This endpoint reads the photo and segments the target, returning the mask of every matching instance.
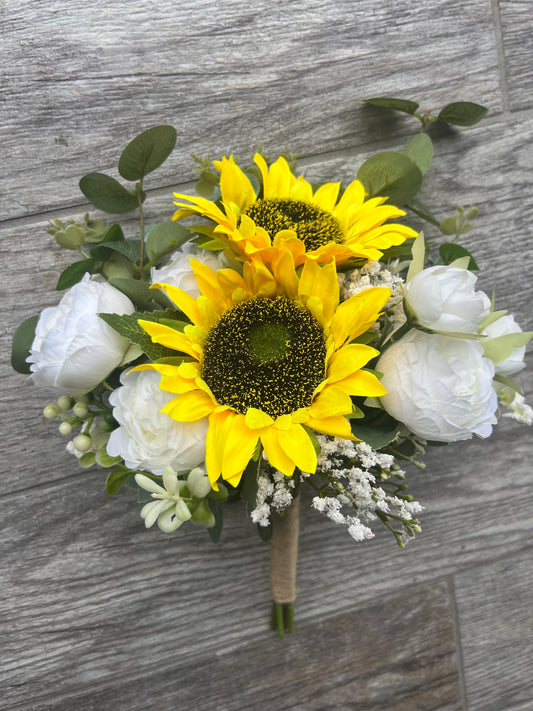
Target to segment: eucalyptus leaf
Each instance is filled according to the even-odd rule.
[[[404,206],[428,222],[438,227],[439,226],[439,222],[435,216],[431,212],[429,208],[419,200],[417,198],[413,198]]]
[[[154,361],[161,358],[172,357],[176,356],[176,351],[165,347],[159,344],[153,343],[151,337],[147,334],[139,323],[139,320],[155,322],[159,321],[158,314],[165,312],[137,312],[133,314],[123,314],[103,313],[99,314],[100,318],[121,335],[128,339],[134,344],[139,345],[142,350],[150,359]]]
[[[377,97],[365,100],[367,104],[393,110],[399,111],[413,115],[419,106],[418,102],[403,99],[388,97]]]
[[[415,136],[407,145],[402,152],[409,157],[415,164],[423,175],[425,175],[431,164],[433,157],[433,145],[431,140],[427,134],[422,133]]]
[[[107,230],[102,241],[101,242],[103,243],[119,241],[124,241],[125,239],[123,231],[121,227],[118,223],[113,223]]]
[[[111,177],[101,173],[90,173],[81,178],[79,185],[81,191],[88,200],[96,207],[106,212],[120,214],[130,212],[138,207],[138,200],[137,195],[129,191],[116,180]],[[145,195],[143,192],[142,199],[144,201]]]
[[[210,497],[207,500],[209,507],[215,518],[215,525],[212,527],[207,529],[210,537],[215,543],[219,542],[221,536],[223,525],[223,503]]]
[[[25,361],[30,354],[30,350],[35,337],[35,331],[40,315],[34,315],[21,323],[16,330],[13,337],[12,345],[11,364],[14,370],[23,374],[27,374],[31,373],[30,364]]]
[[[472,102],[454,102],[444,107],[437,116],[437,120],[445,122],[453,125],[462,126],[472,126],[479,122],[486,114],[488,110],[486,107]]]
[[[370,408],[365,411],[365,418],[351,420],[351,428],[352,432],[357,438],[366,442],[371,445],[374,449],[378,450],[386,446],[394,440],[399,430],[399,423],[384,411],[376,408]]]
[[[148,234],[146,240],[146,250],[149,260],[154,261],[173,251],[191,239],[193,236],[190,231],[177,222],[169,221],[155,225]]]
[[[128,144],[122,153],[118,165],[118,169],[121,176],[127,180],[137,181],[160,166],[172,152],[175,146],[177,138],[176,129],[168,125],[160,125],[151,128],[141,133]]]
[[[258,487],[258,478],[261,471],[262,459],[260,456],[257,460],[251,459],[244,471],[241,481],[241,498],[247,503],[254,508],[256,507],[256,503]]]
[[[81,280],[85,273],[94,273],[96,266],[96,260],[90,258],[75,262],[68,266],[60,275],[56,288],[57,292],[70,288]]]
[[[90,253],[93,258],[102,261],[108,258],[113,252],[117,252],[127,258],[132,264],[136,264],[140,261],[141,240],[111,240],[102,242],[91,249]]]
[[[470,258],[467,267],[470,270],[479,270],[478,266],[470,252],[460,245],[452,243],[446,243],[439,246],[439,254],[443,264],[450,265],[457,260],[466,257]]]
[[[357,179],[361,181],[371,197],[380,196],[388,196],[392,205],[402,205],[413,199],[421,187],[423,176],[416,164],[405,154],[393,151],[384,151],[371,156],[358,170]]]
[[[141,307],[145,307],[149,302],[155,302],[164,308],[171,308],[172,304],[164,292],[157,289],[151,289],[147,283],[133,278],[117,277],[108,279],[109,283],[127,296],[136,304]]]

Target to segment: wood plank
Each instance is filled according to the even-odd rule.
[[[514,555],[463,571],[455,576],[455,586],[468,699],[469,711],[516,711],[530,709],[533,704],[533,681],[531,673],[531,661],[533,657],[533,547],[528,548]]]
[[[150,125],[167,122],[178,127],[178,148],[165,166],[147,181],[148,187],[159,187],[190,179],[190,153],[219,155],[230,148],[244,157],[262,143],[274,154],[289,145],[293,151],[308,156],[388,139],[390,127],[375,121],[376,112],[365,112],[362,100],[371,96],[398,94],[419,100],[425,108],[438,108],[452,100],[469,99],[487,104],[495,115],[502,111],[497,54],[489,0],[476,0],[465,5],[461,0],[438,0],[413,12],[392,3],[340,0],[333,6],[326,0],[312,0],[296,11],[291,3],[273,5],[269,0],[251,3],[235,0],[221,4],[205,0],[176,4],[168,0],[136,2],[134,10],[125,0],[109,5],[82,0],[74,6],[66,0],[45,4],[22,0],[1,5],[3,51],[10,60],[2,65],[0,120],[9,169],[3,180],[0,220],[34,214],[81,203],[77,185],[81,173],[112,169],[125,142]],[[410,119],[397,119],[404,130]]]
[[[527,0],[504,0],[499,3],[505,67],[505,73],[511,110],[516,111],[523,109],[530,109],[532,105],[533,61],[533,52],[531,40],[533,33],[533,19],[531,11],[531,3]]]

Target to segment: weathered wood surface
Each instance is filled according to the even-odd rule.
[[[402,552],[383,531],[371,542],[357,545],[303,502],[297,633],[283,643],[268,632],[268,548],[259,541],[244,510],[230,509],[222,542],[215,547],[201,530],[189,528],[171,536],[144,530],[132,493],[109,500],[103,491],[104,471],[80,472],[39,412],[48,398],[9,370],[7,356],[14,327],[24,318],[59,300],[54,288],[59,271],[72,260],[45,232],[47,219],[76,217],[86,210],[76,184],[85,172],[111,169],[122,146],[140,130],[161,121],[175,124],[182,140],[172,158],[149,182],[148,221],[169,217],[172,189],[191,180],[189,152],[249,154],[262,140],[272,153],[290,145],[309,179],[351,179],[367,154],[404,145],[415,129],[411,118],[392,119],[360,104],[364,97],[387,94],[416,98],[427,108],[463,98],[487,104],[492,112],[478,127],[456,131],[434,128],[435,162],[420,196],[442,218],[460,204],[475,203],[482,211],[467,241],[482,268],[481,285],[488,292],[495,288],[498,307],[511,309],[524,328],[533,329],[531,306],[533,183],[531,98],[533,21],[528,2],[440,1],[414,6],[389,2],[226,2],[48,2],[0,3],[3,54],[0,115],[6,164],[1,180],[0,279],[4,317],[0,333],[4,448],[2,485],[0,709],[131,711],[138,709],[322,709],[524,711],[533,708],[533,686],[528,661],[533,657],[531,528],[533,522],[532,431],[505,420],[488,442],[473,440],[430,452],[426,473],[411,472],[413,494],[425,504],[422,534]],[[519,381],[533,401],[532,356]]]

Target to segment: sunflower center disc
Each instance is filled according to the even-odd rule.
[[[310,203],[288,198],[281,199],[259,199],[245,213],[259,226],[266,230],[272,239],[280,230],[292,230],[296,232],[299,239],[303,241],[307,251],[311,251],[331,242],[341,243],[343,239],[343,233],[336,217],[331,213]]]
[[[281,296],[274,299],[258,298],[238,304],[226,312],[210,331],[204,344],[204,357],[202,367],[202,377],[209,387],[218,403],[228,406],[243,414],[251,407],[259,409],[274,417],[291,413],[298,409],[310,406],[315,389],[325,377],[326,344],[322,327],[305,307]]]

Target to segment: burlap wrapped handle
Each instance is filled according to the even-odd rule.
[[[297,576],[298,543],[299,533],[299,494],[283,513],[273,515],[273,532],[271,540],[270,581],[273,604],[272,617],[272,628],[277,630],[280,637],[283,637],[284,629],[293,632],[294,628],[294,604],[297,594],[296,582]]]

